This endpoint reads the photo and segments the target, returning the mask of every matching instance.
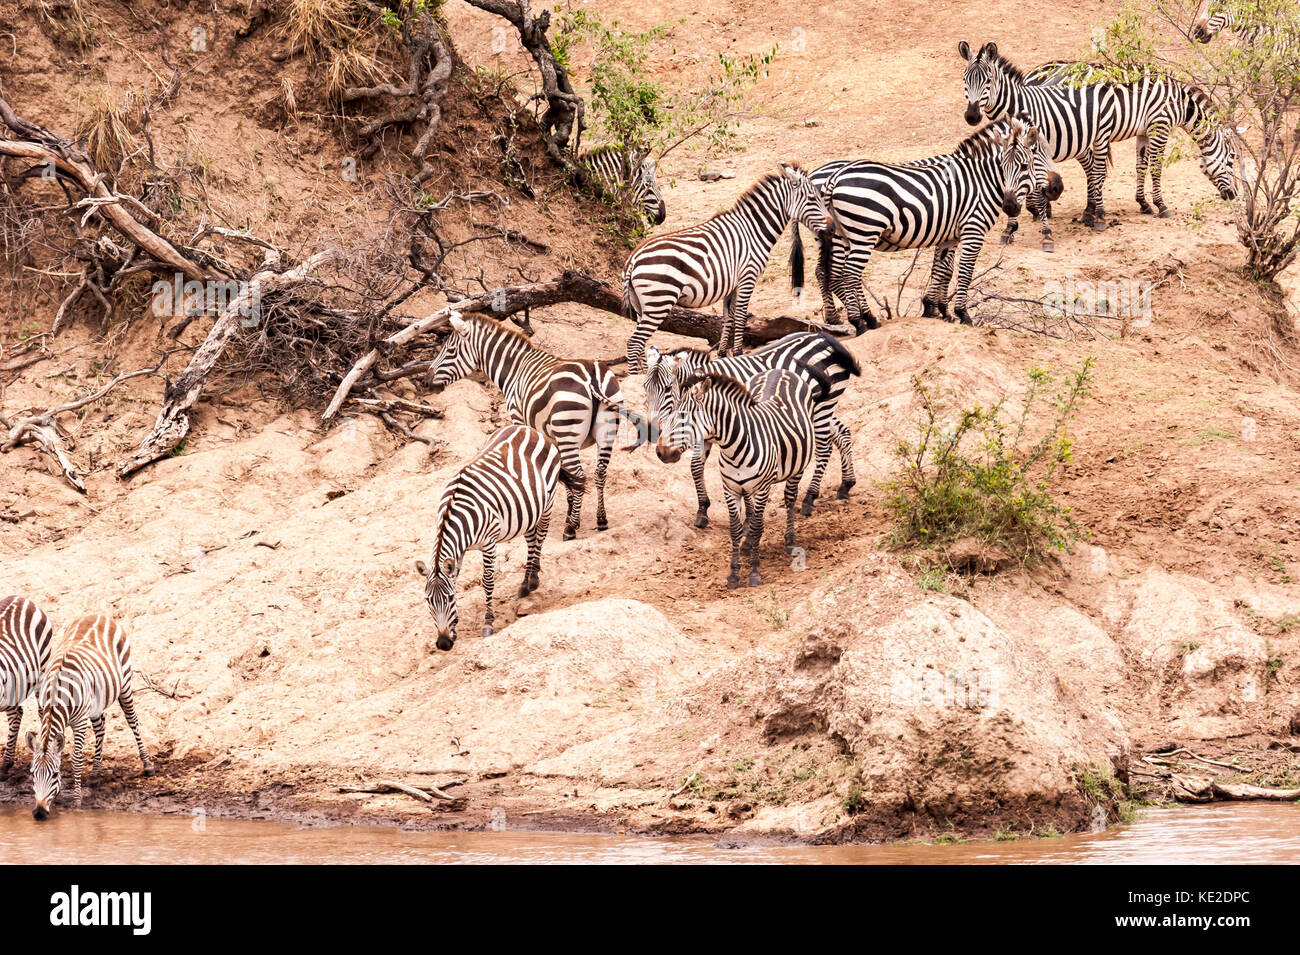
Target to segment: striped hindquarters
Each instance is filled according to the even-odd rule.
[[[0,597],[0,708],[18,707],[36,687],[49,661],[53,630],[49,620],[36,604],[29,599],[17,596]]]

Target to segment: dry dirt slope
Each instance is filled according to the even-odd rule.
[[[1124,224],[1099,237],[1062,222],[1055,256],[1022,239],[1007,255],[1005,282],[1033,289],[1048,276],[1145,275],[1150,263],[1180,263],[1155,296],[1153,323],[1131,339],[1064,343],[906,318],[850,344],[865,370],[841,407],[855,433],[861,485],[848,503],[827,498],[800,528],[807,566],[790,568],[771,534],[760,592],[725,592],[726,529],[693,530],[690,476],[643,453],[617,457],[610,481],[611,531],[547,543],[541,588],[522,619],[485,640],[473,634],[482,610],[476,559],[461,578],[465,634],[452,654],[432,654],[414,558],[424,556],[441,484],[502,420],[496,395],[469,381],[431,399],[446,415],[429,433],[447,443],[433,458],[361,416],[323,433],[309,412],[282,413],[244,389],[202,407],[190,449],[122,487],[101,474],[80,503],[25,449],[3,457],[5,504],[38,512],[0,537],[7,590],[35,594],[58,618],[108,606],[133,621],[139,667],[178,697],[143,696],[146,739],[169,755],[163,778],[94,789],[88,804],[158,807],[199,802],[212,810],[315,813],[483,826],[502,807],[511,825],[622,823],[651,829],[732,828],[824,838],[927,835],[951,824],[973,831],[1089,826],[1094,810],[1082,777],[1124,771],[1133,752],[1174,740],[1259,758],[1299,705],[1295,617],[1297,396],[1259,347],[1269,321],[1258,294],[1230,270],[1238,256],[1221,210],[1190,214],[1209,189],[1190,162],[1170,171],[1176,221],[1145,222],[1126,205],[1131,154],[1119,153],[1110,193]],[[921,590],[916,572],[882,550],[878,481],[892,470],[888,449],[911,417],[909,376],[933,364],[972,402],[1021,395],[1027,364],[1073,367],[1089,352],[1098,358],[1097,396],[1081,417],[1065,493],[1092,538],[1058,569],[971,583],[960,597]],[[955,40],[990,27],[987,5],[942,14],[921,3],[884,15],[850,3],[808,29],[806,54],[775,74],[731,164],[739,178],[711,187],[687,180],[698,157],[676,157],[669,215],[694,218],[717,209],[778,158],[815,159],[862,152],[901,157],[940,151],[963,134]],[[662,16],[687,15],[682,70],[728,39],[744,50],[770,44],[785,8],[742,4],[703,12],[663,7]],[[627,330],[614,319],[558,309],[536,319],[542,345],[576,354],[617,354]],[[435,813],[402,797],[337,794],[358,772],[449,784],[462,801]],[[1034,8],[1063,38],[1003,44],[1031,61],[1062,55],[1104,11],[1044,4]],[[509,584],[522,570],[522,545],[506,548],[501,622],[512,621]],[[115,771],[133,775],[129,743],[118,725],[108,743]],[[898,256],[873,268],[871,282],[883,289],[903,266]],[[785,308],[779,277],[770,276],[760,308]],[[142,390],[123,414],[147,425],[150,394]],[[73,370],[85,376],[95,350],[88,344]],[[61,384],[24,380],[25,396]],[[309,198],[289,196],[290,209],[306,216]],[[1242,440],[1245,417],[1256,421],[1254,441]],[[453,28],[471,15],[449,3]],[[1064,170],[1077,197],[1078,169]]]

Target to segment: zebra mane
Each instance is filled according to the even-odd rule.
[[[1004,121],[999,121],[987,125],[977,130],[965,139],[952,151],[952,155],[973,156],[985,155],[995,148],[991,135]]]
[[[999,52],[985,58],[990,65],[996,67],[1009,76],[1019,84],[1025,83],[1025,73],[1002,54]],[[980,55],[984,57],[984,50],[981,49]]]
[[[440,573],[441,553],[445,537],[445,532],[454,503],[458,487],[456,482],[460,475],[456,475],[448,489],[447,505],[443,512],[437,529],[430,572],[430,576],[436,576]]]
[[[770,186],[781,183],[783,176],[774,173],[770,173],[763,176],[749,187],[745,192],[741,194],[733,205],[731,211],[739,210],[754,200],[756,196],[764,194]],[[794,163],[786,163],[791,168],[806,175],[806,170]]]
[[[470,313],[462,316],[462,321],[481,324],[498,331],[505,335],[514,337],[533,350],[541,350],[522,330],[510,326],[484,315],[475,313]]]
[[[684,394],[696,385],[707,381],[711,387],[720,389],[734,397],[747,407],[755,405],[756,401],[753,395],[745,384],[724,372],[705,370],[696,373],[687,378],[681,385]]]

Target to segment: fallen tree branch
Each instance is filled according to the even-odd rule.
[[[380,780],[370,784],[358,786],[343,785],[338,788],[338,792],[375,794],[393,792],[404,793],[424,802],[431,802],[434,797],[449,801],[456,801],[455,797],[434,786],[429,786],[427,791],[393,780]]]

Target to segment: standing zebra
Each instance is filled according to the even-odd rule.
[[[948,317],[949,290],[955,271],[958,285],[952,299],[953,313],[963,324],[971,324],[966,302],[976,261],[988,231],[1002,212],[1014,218],[1032,190],[1049,190],[1048,178],[1039,178],[1051,165],[1035,153],[1045,151],[1045,140],[1036,128],[1020,118],[986,127],[966,139],[952,153],[920,162],[898,164],[858,161],[842,165],[830,178],[824,190],[833,211],[848,231],[849,242],[834,241],[828,257],[824,246],[822,260],[830,259],[830,291],[845,303],[850,321],[860,330],[879,326],[863,296],[862,273],[874,249],[889,250],[935,248],[930,281],[923,298],[923,315]]]
[[[721,354],[742,353],[750,297],[779,236],[791,220],[798,220],[815,233],[829,232],[844,236],[844,231],[803,169],[783,163],[779,174],[765,176],[740,197],[734,206],[701,224],[646,240],[630,255],[623,274],[623,312],[638,324],[626,347],[631,372],[644,372],[644,345],[674,306],[697,308],[723,301],[724,321],[718,348]]]
[[[1107,228],[1102,192],[1107,169],[1111,136],[1115,129],[1117,106],[1113,90],[1108,84],[1062,85],[1037,85],[1029,83],[1023,73],[998,53],[996,43],[988,42],[976,53],[964,39],[958,45],[958,52],[967,62],[963,77],[967,106],[964,116],[969,124],[977,125],[983,116],[995,121],[1026,114],[1046,139],[1049,157],[1055,162],[1075,157],[1083,167],[1087,178],[1088,200],[1081,221],[1099,232]]]
[[[1268,44],[1278,53],[1292,53],[1300,48],[1300,23],[1296,22],[1294,5],[1289,10],[1282,4],[1269,4],[1265,7],[1242,0],[1202,0],[1194,17],[1189,36],[1193,41],[1208,44],[1224,30],[1235,33],[1240,42],[1252,46]]]
[[[1109,140],[1113,143],[1136,137],[1137,202],[1141,212],[1167,218],[1172,215],[1163,201],[1161,181],[1164,151],[1173,128],[1180,127],[1187,131],[1199,147],[1201,170],[1224,199],[1236,198],[1234,150],[1227,128],[1215,120],[1213,104],[1202,91],[1165,75],[1150,72],[1133,74],[1119,81],[1104,81],[1101,68],[1094,65],[1057,61],[1039,66],[1024,75],[1030,85],[1057,86],[1105,83],[1113,90],[1117,117]],[[1151,177],[1154,208],[1146,200],[1145,185],[1148,171]]]
[[[759,586],[760,545],[764,524],[764,513],[772,486],[779,481],[785,481],[786,553],[795,554],[794,516],[800,477],[815,453],[816,439],[811,410],[815,388],[799,375],[775,368],[757,377],[749,386],[724,373],[707,370],[688,377],[682,384],[682,396],[668,442],[660,456],[671,462],[679,459],[685,449],[705,441],[719,446],[720,470],[729,517],[732,548],[727,588],[738,588],[741,553],[750,555],[749,587]],[[741,502],[748,510],[742,525]]]
[[[95,750],[92,771],[101,771],[106,709],[114,702],[118,702],[135,737],[145,776],[152,776],[155,772],[142,740],[133,704],[130,642],[125,628],[110,615],[83,616],[65,627],[38,687],[40,731],[27,733],[26,741],[33,754],[31,770],[35,799],[34,818],[44,820],[61,788],[61,758],[67,728],[73,732],[74,805],[80,809],[82,802],[83,751],[88,727],[95,731]]]
[[[610,191],[618,192],[630,186],[632,202],[639,206],[645,218],[657,226],[666,220],[666,206],[657,184],[655,159],[647,155],[633,154],[629,156],[615,147],[603,146],[584,153],[577,160]],[[635,170],[629,177],[629,169]]]
[[[13,764],[21,721],[23,704],[28,695],[36,688],[49,660],[52,627],[47,617],[33,601],[22,597],[10,596],[0,598],[0,709],[6,713],[8,720],[8,734],[0,764],[0,776],[6,775]]]
[[[671,454],[663,436],[669,430],[681,395],[682,381],[705,370],[721,372],[749,384],[771,369],[782,369],[803,377],[814,388],[812,411],[816,441],[815,468],[801,511],[805,517],[811,514],[834,443],[839,452],[842,478],[837,497],[845,499],[856,482],[852,454],[852,436],[847,427],[835,416],[835,408],[851,377],[861,375],[859,362],[840,341],[823,331],[794,333],[745,355],[714,359],[709,351],[687,347],[661,354],[652,345],[647,351],[646,395],[648,412],[662,434],[656,451],[662,459]],[[699,504],[694,526],[707,527],[709,500],[704,481],[704,467],[712,446],[707,442],[695,444],[690,465]]]
[[[451,479],[439,500],[433,554],[425,586],[425,595],[437,628],[436,647],[448,652],[456,642],[458,617],[455,585],[466,551],[479,548],[483,555],[483,584],[486,606],[482,634],[487,637],[493,633],[494,610],[492,602],[497,546],[522,534],[527,539],[528,557],[519,596],[526,596],[538,587],[541,551],[548,529],[557,480],[567,482],[559,448],[540,431],[517,423],[498,430],[479,454]]]
[[[431,369],[433,388],[445,386],[476,370],[488,376],[504,394],[508,415],[516,423],[529,425],[552,438],[560,450],[565,470],[573,480],[567,485],[568,509],[563,539],[575,538],[579,525],[586,478],[579,451],[595,443],[599,446],[595,478],[597,493],[597,529],[603,531],[608,525],[605,502],[606,472],[622,415],[637,429],[636,441],[629,449],[643,443],[649,431],[643,418],[626,407],[616,376],[600,361],[560,359],[535,346],[524,334],[486,317],[452,315],[452,329]]]

